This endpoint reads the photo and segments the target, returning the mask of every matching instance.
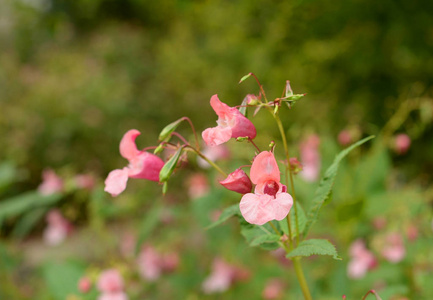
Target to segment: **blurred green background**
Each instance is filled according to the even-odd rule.
[[[390,174],[390,165],[398,167],[397,187],[416,182],[418,189],[426,190],[433,182],[433,136],[432,115],[433,79],[433,1],[336,1],[318,0],[269,1],[261,0],[220,1],[80,0],[0,0],[0,160],[16,173],[16,181],[4,188],[0,185],[2,200],[34,189],[40,184],[42,170],[49,167],[66,174],[91,173],[102,181],[108,172],[126,163],[118,153],[119,140],[128,129],[135,128],[143,132],[137,142],[140,147],[156,145],[159,132],[167,124],[183,116],[190,116],[199,132],[215,124],[216,117],[209,105],[210,96],[217,93],[222,101],[232,106],[239,105],[247,93],[259,94],[257,84],[251,79],[239,85],[238,80],[249,72],[256,73],[270,98],[280,97],[286,80],[290,80],[294,93],[308,93],[292,110],[281,112],[284,124],[294,146],[308,133],[314,132],[324,137],[325,161],[329,164],[337,150],[337,135],[342,129],[355,128],[364,135],[379,134],[382,128],[389,128],[383,140],[388,146],[394,133],[407,133],[413,142],[407,155],[387,154],[384,178]],[[145,212],[152,205],[137,202],[137,198],[159,195],[159,190],[148,186],[140,190],[139,183],[133,183],[137,194],[123,205],[124,211],[115,206],[107,215],[126,220],[131,212]],[[63,200],[62,207],[77,224],[87,224],[88,216],[78,214],[89,195],[75,195]],[[279,138],[274,124],[258,117],[252,120],[262,132]],[[419,197],[425,208],[431,209],[433,193]],[[14,219],[2,228],[1,234],[10,239]],[[181,182],[175,182],[173,188],[183,194]],[[389,121],[398,111],[400,117],[390,125]],[[30,232],[37,233],[43,226],[42,222]]]

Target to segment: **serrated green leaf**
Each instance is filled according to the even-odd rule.
[[[264,243],[274,243],[279,241],[281,237],[275,234],[264,234],[255,238],[251,241],[250,246],[256,246],[260,245]]]
[[[258,246],[253,244],[254,240],[258,240],[262,239],[266,240],[266,237],[262,237],[269,235],[274,235],[272,232],[272,228],[267,224],[260,226],[251,224],[245,221],[243,217],[239,217],[241,228],[241,233],[244,237],[250,246]],[[257,245],[266,250],[274,250],[280,247],[277,242],[268,242],[262,243]]]
[[[218,220],[209,225],[206,229],[210,229],[215,227],[223,223],[227,220],[233,216],[237,215],[239,216],[241,215],[240,211],[239,204],[235,204],[231,206],[230,206],[223,210],[223,211],[219,217]]]
[[[308,239],[310,240],[305,240],[300,243],[297,248],[293,249],[293,250],[285,256],[288,258],[299,256],[323,255],[329,255],[333,256],[333,258],[337,260],[341,260],[337,253],[335,246],[327,240],[323,239]]]
[[[353,144],[349,147],[340,152],[335,158],[332,164],[326,171],[320,182],[315,194],[315,196],[312,202],[312,205],[307,214],[307,222],[303,233],[304,237],[307,235],[311,227],[316,221],[318,217],[319,212],[322,206],[325,201],[329,196],[331,192],[334,181],[338,170],[339,164],[344,157],[351,151],[357,147],[370,140],[375,136],[370,136]]]
[[[176,166],[180,156],[183,150],[183,147],[180,147],[172,157],[165,163],[160,172],[159,177],[160,182],[166,182],[170,177],[174,170]]]
[[[171,133],[173,133],[181,122],[185,119],[182,118],[169,124],[165,127],[162,130],[159,135],[159,140],[162,141],[169,137]]]
[[[239,83],[241,83],[247,79],[252,75],[252,73],[248,73],[248,74],[244,76],[240,79]]]

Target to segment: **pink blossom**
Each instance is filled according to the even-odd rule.
[[[411,141],[410,137],[406,134],[398,134],[395,138],[394,144],[394,148],[397,153],[401,155],[406,153],[410,147],[411,143]]]
[[[372,269],[376,266],[377,262],[372,252],[367,249],[364,242],[360,239],[359,239],[352,243],[349,250],[351,258],[347,268],[348,276],[353,279],[359,279],[365,276],[368,270]]]
[[[252,122],[243,115],[235,108],[230,107],[220,101],[217,95],[213,95],[211,98],[210,103],[212,107],[218,116],[217,127],[209,128],[202,132],[202,137],[208,146],[214,146],[222,144],[226,142],[231,138],[244,137],[255,138],[256,134],[256,130]]]
[[[402,236],[398,233],[396,232],[388,234],[385,238],[385,245],[382,249],[381,253],[384,258],[390,262],[395,263],[399,262],[404,258],[406,254],[406,250],[404,244],[404,242]]]
[[[153,247],[149,246],[144,246],[141,251],[137,259],[138,269],[140,275],[145,279],[151,282],[157,280],[161,276],[162,272],[162,267],[163,261],[161,256]]]
[[[318,149],[320,142],[319,136],[313,134],[308,137],[305,141],[301,143],[300,147],[301,153],[301,160],[303,167],[303,171],[299,174],[307,181],[312,182],[317,180],[319,176],[321,164],[319,151]]]
[[[119,195],[126,187],[128,178],[136,178],[145,179],[153,181],[159,181],[159,173],[165,163],[157,156],[144,151],[139,151],[136,146],[135,141],[136,137],[141,133],[137,130],[133,129],[128,131],[123,137],[120,143],[120,154],[129,161],[129,165],[122,169],[117,169],[110,172],[105,182],[105,191],[111,194],[113,197]]]
[[[162,257],[162,268],[164,272],[172,272],[178,268],[179,264],[179,256],[177,252],[174,252],[166,254]]]
[[[124,288],[124,284],[123,279],[118,270],[114,269],[110,269],[103,271],[100,275],[97,283],[97,287],[100,292],[104,294],[114,294],[122,292]]]
[[[227,189],[241,194],[245,194],[251,192],[252,187],[252,183],[250,179],[245,172],[242,169],[238,169],[233,172],[229,174],[227,178],[218,182],[222,185]]]
[[[230,152],[226,145],[222,144],[220,145],[211,147],[207,146],[204,147],[201,153],[211,161],[213,162],[224,159],[228,159],[230,156]],[[209,168],[210,164],[206,161],[200,157],[198,157],[197,160],[198,165],[203,168]]]
[[[283,281],[281,279],[275,278],[274,279],[268,280],[262,293],[262,297],[267,300],[280,299],[283,295],[283,293],[285,285]]]
[[[50,195],[56,193],[62,192],[64,187],[63,180],[59,177],[57,175],[52,169],[45,169],[42,174],[43,182],[38,186],[38,190],[40,194],[45,195]]]
[[[129,299],[126,293],[119,291],[120,292],[108,293],[102,293],[98,298],[98,300],[127,300]]]
[[[95,185],[95,179],[92,175],[88,174],[79,174],[75,176],[75,182],[78,188],[86,189],[91,190]]]
[[[86,293],[91,289],[92,285],[92,284],[91,280],[87,277],[81,277],[78,283],[78,290],[82,293]]]
[[[46,217],[47,224],[48,224],[43,233],[43,238],[46,244],[53,246],[59,245],[61,243],[65,240],[67,236],[72,230],[72,226],[68,220],[63,217],[59,210],[55,209],[49,211]]]
[[[340,132],[338,136],[338,141],[340,145],[345,146],[346,146],[352,143],[352,138],[351,134],[349,130],[346,129],[341,131]]]
[[[188,194],[191,199],[195,199],[199,198],[208,194],[210,189],[207,177],[204,174],[200,173],[196,173],[189,177],[187,181],[188,189]]]
[[[216,258],[213,262],[211,274],[206,278],[202,285],[203,292],[207,294],[216,293],[220,293],[228,290],[233,283],[238,280],[244,280],[249,276],[249,272],[241,268],[236,267],[229,264],[220,258]]]
[[[256,185],[254,193],[248,193],[243,196],[240,203],[240,211],[247,222],[258,225],[262,225],[272,220],[282,220],[287,216],[293,204],[293,200],[290,194],[287,193],[287,188],[280,183],[280,174],[278,166],[273,153],[267,151],[263,151],[254,159],[250,173],[251,181]]]

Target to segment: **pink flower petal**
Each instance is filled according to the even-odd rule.
[[[280,174],[278,166],[274,156],[271,152],[267,151],[263,151],[255,157],[251,168],[250,175],[251,179],[254,184],[262,183],[268,180],[272,180],[278,182],[280,181]]]
[[[247,222],[258,225],[262,225],[272,220],[281,220],[285,218],[290,211],[293,204],[293,200],[291,196],[287,193],[277,193],[275,200],[272,196],[264,194],[265,195],[260,195],[249,193],[243,196],[240,203],[240,209],[241,213]]]
[[[279,221],[285,218],[288,214],[293,204],[293,199],[291,195],[287,193],[277,193],[276,197],[272,202],[271,200],[272,208],[273,213],[272,211],[273,218]]]
[[[123,291],[124,285],[123,279],[118,270],[114,269],[108,269],[101,273],[98,279],[97,286],[98,290],[103,293],[111,293],[111,294]]]
[[[105,293],[101,294],[98,298],[98,300],[127,300],[129,299],[126,293],[122,292],[117,292],[115,293]]]
[[[106,180],[105,181],[105,186],[104,191],[108,192],[109,193],[114,197],[118,195],[124,191],[125,190],[128,178],[128,168],[123,168],[125,169],[117,169],[110,172]]]
[[[208,146],[216,146],[224,143],[230,140],[230,139],[232,135],[232,131],[230,127],[226,127],[216,126],[218,127],[209,128],[204,131],[203,130],[202,137],[203,139]]]
[[[129,177],[136,178],[145,179],[158,182],[159,180],[159,174],[164,164],[163,160],[157,156],[153,154],[146,152],[140,152],[136,157],[130,160],[130,164],[128,168],[129,172],[128,173]]]
[[[210,103],[213,109],[218,116],[218,117],[223,118],[224,118],[232,113],[231,107],[230,107],[226,104],[220,101],[217,94],[216,94],[211,97]]]
[[[138,130],[134,129],[127,131],[123,137],[120,143],[120,154],[125,158],[129,160],[131,160],[135,158],[140,152],[137,148],[135,142],[136,137],[141,134]]]
[[[238,169],[233,172],[229,174],[227,178],[225,180],[219,181],[219,183],[229,190],[237,192],[241,194],[243,194],[251,192],[252,186],[251,180],[249,178],[245,172],[241,169]]]

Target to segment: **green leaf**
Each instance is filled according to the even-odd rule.
[[[0,192],[7,189],[10,184],[17,180],[18,176],[18,172],[16,168],[13,163],[7,162],[3,162],[5,163],[0,164]]]
[[[170,137],[171,133],[173,133],[181,122],[185,119],[182,118],[172,123],[171,123],[165,127],[163,129],[160,133],[159,136],[159,140],[162,141],[169,137]]]
[[[165,163],[160,172],[159,177],[160,182],[166,182],[170,177],[176,167],[178,161],[181,154],[183,150],[183,147],[180,147],[172,157]]]
[[[0,223],[5,219],[9,217],[14,217],[33,209],[40,207],[45,207],[51,205],[57,202],[62,198],[61,194],[42,195],[36,191],[30,191],[13,197],[5,200],[0,203]]]
[[[296,202],[297,211],[298,219],[298,226],[299,224],[298,233],[302,233],[305,227],[307,219],[304,211],[302,207],[299,202]],[[295,210],[293,206],[290,212],[290,219],[292,234],[292,238],[293,238],[297,237],[296,226]],[[279,222],[280,229],[288,236],[289,236],[288,228],[287,224],[287,220],[286,218],[277,222]]]
[[[304,237],[307,235],[311,227],[316,221],[318,217],[320,209],[324,203],[330,195],[335,178],[338,170],[339,164],[344,157],[351,151],[357,147],[370,140],[375,136],[370,136],[353,144],[349,147],[340,152],[335,158],[332,164],[326,171],[323,177],[320,182],[315,194],[311,207],[307,215],[307,222],[303,233]]]
[[[35,209],[28,212],[20,218],[20,219],[15,226],[13,231],[12,232],[12,236],[16,238],[22,238],[27,235],[41,218],[43,218],[46,213],[48,209],[46,208],[39,208]]]
[[[69,295],[79,295],[80,293],[78,290],[78,281],[84,273],[84,269],[75,264],[62,262],[63,263],[50,263],[44,266],[43,273],[44,278],[48,289],[52,295],[56,300],[62,300],[67,299]]]
[[[206,229],[210,229],[215,227],[223,223],[230,218],[235,215],[239,216],[241,215],[240,211],[239,204],[235,204],[231,206],[230,206],[223,210],[223,211],[219,217],[219,219],[208,226],[207,227]]]
[[[308,239],[310,240],[305,240],[300,243],[297,248],[296,248],[286,255],[287,259],[288,258],[299,256],[323,255],[329,255],[333,256],[333,258],[337,260],[342,260],[338,255],[334,245],[327,240],[323,239]]]
[[[252,73],[248,73],[248,74],[244,76],[240,79],[239,84],[246,80],[247,79],[252,75]]]
[[[250,246],[259,246],[266,250],[274,250],[279,248],[279,244],[275,241],[273,242],[269,241],[265,242],[268,238],[267,236],[274,236],[272,229],[268,224],[261,226],[251,224],[245,221],[243,217],[239,217],[241,228],[241,233],[244,237]]]
[[[256,246],[260,245],[264,243],[274,243],[279,241],[281,237],[275,234],[265,234],[255,238],[251,241],[250,246]]]

